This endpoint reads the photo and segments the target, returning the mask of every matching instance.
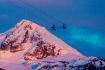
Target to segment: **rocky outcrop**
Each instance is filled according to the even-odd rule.
[[[38,59],[42,59],[47,57],[50,56],[55,56],[60,55],[60,53],[61,49],[57,49],[56,46],[50,43],[42,41],[40,41],[37,43],[37,47],[31,52],[27,53],[25,57],[24,58],[24,59],[28,60],[29,59],[28,56],[31,56],[32,58],[32,56]],[[26,58],[27,58],[28,59],[26,59]]]
[[[42,62],[43,64],[42,65],[39,65],[39,67],[37,68],[35,70],[39,69],[38,70],[105,70],[105,61],[103,61],[99,59],[98,60],[88,60],[88,63],[82,64],[81,63],[80,64],[79,63],[77,65],[73,64],[71,65],[71,62],[67,62],[68,61],[48,62],[47,60],[46,62]],[[44,64],[44,65],[43,65]]]

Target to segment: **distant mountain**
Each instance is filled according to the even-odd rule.
[[[83,55],[73,48],[55,36],[53,35],[49,32],[43,27],[36,24],[30,21],[26,20],[23,20],[15,25],[13,28],[6,32],[0,34],[0,66],[1,70],[3,69],[8,70],[103,70],[101,69],[105,70],[105,61],[102,60],[98,58],[94,57],[87,57]]]

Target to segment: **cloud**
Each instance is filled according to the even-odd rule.
[[[99,33],[93,33],[90,31],[85,29],[74,27],[73,27],[69,29],[71,31],[68,31],[72,38],[79,41],[83,42],[84,41],[90,43],[90,44],[99,46],[103,47],[105,44],[105,39],[103,35]]]

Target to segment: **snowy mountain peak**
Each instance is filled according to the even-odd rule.
[[[24,50],[27,50],[27,54],[26,55],[28,59],[31,56],[35,56],[35,58],[44,58],[50,56],[54,56],[68,54],[71,56],[82,57],[83,55],[78,52],[78,51],[71,47],[55,36],[53,35],[49,32],[43,27],[36,24],[30,21],[26,20],[24,20],[20,21],[19,23],[17,23],[15,27],[8,31],[7,32],[5,37],[2,43],[1,44],[1,49],[4,50],[10,50],[10,52],[16,52]]]
[[[30,62],[32,63],[34,61],[46,60],[59,61],[64,60],[69,61],[75,58],[79,58],[81,59],[85,56],[80,53],[75,49],[68,45],[63,41],[58,38],[49,32],[43,27],[38,25],[37,24],[27,20],[23,20],[18,23],[11,29],[3,34],[0,35],[0,54],[4,54],[2,55],[0,55],[0,59],[1,59],[0,61],[6,59],[8,59],[15,62],[15,61],[19,61],[21,60],[26,62]]]
[[[34,30],[36,28],[40,28],[42,26],[37,25],[37,24],[32,22],[28,20],[22,19],[24,20],[22,20],[18,23],[16,24],[16,28],[19,28],[17,27],[26,29],[29,28],[30,30]]]
[[[22,26],[22,24],[27,25],[32,25],[32,22],[28,20],[24,19],[19,22]]]
[[[25,25],[36,26],[34,25],[38,26],[40,26],[28,20],[24,19],[22,20],[18,23],[15,25],[19,26],[21,25]]]
[[[31,70],[30,65],[34,63],[38,64],[38,69],[31,69],[34,70],[68,70],[87,70],[92,70],[90,69],[86,69],[87,67],[91,68],[91,66],[97,64],[97,62],[99,67],[100,67],[100,63],[105,69],[105,62],[102,61],[97,58],[93,57],[89,58],[86,57],[80,53],[75,49],[68,45],[63,41],[58,38],[49,32],[43,27],[38,25],[37,24],[27,20],[23,20],[18,23],[11,29],[4,33],[0,34],[0,68],[2,68],[8,70]],[[30,66],[27,66],[28,65]],[[80,69],[81,68],[83,69]]]

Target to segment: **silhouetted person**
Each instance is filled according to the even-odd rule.
[[[52,31],[55,31],[56,29],[54,24],[51,28],[52,28]]]

